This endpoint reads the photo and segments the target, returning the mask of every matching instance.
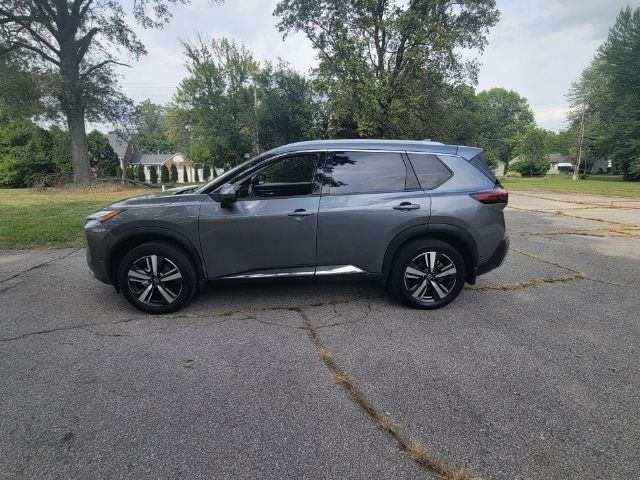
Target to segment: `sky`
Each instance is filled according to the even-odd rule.
[[[481,64],[477,87],[477,91],[500,87],[514,90],[527,99],[533,110],[539,127],[557,131],[566,125],[567,102],[566,95],[571,85],[590,62],[599,46],[603,43],[621,8],[625,6],[640,7],[640,0],[497,0],[497,6],[501,13],[500,22],[488,34],[488,45],[478,59]],[[215,5],[209,0],[192,0],[191,4],[175,6],[172,21],[161,30],[136,29],[147,48],[149,54],[138,61],[129,61],[131,68],[121,67],[123,91],[136,102],[148,99],[155,103],[165,103],[171,99],[179,82],[186,74],[183,64],[181,42],[194,39],[198,33],[206,37],[232,37],[246,46],[260,61],[284,58],[300,71],[306,72],[317,64],[316,55],[307,39],[298,33],[284,38],[275,26],[277,19],[271,15],[278,0],[227,0],[223,5]]]

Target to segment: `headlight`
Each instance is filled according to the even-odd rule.
[[[116,210],[110,210],[100,211],[90,215],[85,218],[86,221],[92,220],[96,220],[103,223],[112,218],[118,215],[124,211],[124,209],[118,209]]]

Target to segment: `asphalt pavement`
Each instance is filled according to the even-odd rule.
[[[638,479],[640,468],[640,200],[528,192],[512,194],[507,216],[512,249],[503,267],[479,279],[446,308],[435,311],[411,310],[395,302],[378,282],[348,280],[244,283],[211,287],[180,313],[150,317],[135,310],[111,288],[90,278],[82,250],[0,251],[0,478],[5,479],[226,479],[359,479],[432,478],[468,469],[466,478],[499,479]]]

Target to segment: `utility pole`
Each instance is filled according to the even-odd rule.
[[[257,91],[255,82],[253,86],[254,104],[255,126],[255,141],[256,155],[260,154],[259,129],[258,108],[258,104]]]
[[[584,131],[585,109],[584,104],[582,108],[581,119],[580,130],[578,150],[577,160],[576,165],[574,169],[573,180],[578,180],[579,176],[579,170],[581,161],[582,153],[582,149],[584,138]]]

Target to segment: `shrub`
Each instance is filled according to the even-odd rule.
[[[517,172],[525,176],[534,176],[545,175],[548,171],[550,167],[550,163],[546,160],[528,159],[524,159],[510,166],[510,170]]]
[[[188,183],[189,181],[188,175],[188,171],[186,167],[183,167],[183,181],[184,183]]]
[[[194,170],[194,182],[198,183],[200,181],[199,177],[198,166],[196,166]]]
[[[506,177],[514,178],[518,178],[522,177],[522,174],[518,172],[514,171],[510,171],[505,174]]]
[[[145,176],[144,167],[143,165],[138,165],[136,173],[137,180],[140,181],[144,182],[146,180]]]
[[[126,178],[132,180],[136,179],[136,176],[137,172],[136,168],[132,166],[128,166],[126,170]]]
[[[211,177],[211,173],[210,168],[208,164],[205,164],[203,168],[203,180],[206,181]]]
[[[153,184],[157,184],[158,180],[157,168],[155,166],[151,168],[150,173],[150,182]]]
[[[161,170],[161,174],[160,179],[161,183],[169,183],[170,179],[170,174],[169,170],[166,165],[162,165]]]
[[[623,177],[624,180],[633,181],[640,181],[640,158],[629,161],[626,170]]]
[[[170,170],[170,176],[171,182],[175,183],[178,182],[178,173],[177,168],[175,164],[172,164]]]

